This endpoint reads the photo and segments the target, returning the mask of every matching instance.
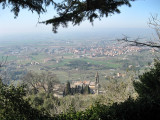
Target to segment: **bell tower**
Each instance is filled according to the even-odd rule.
[[[99,94],[99,76],[98,71],[95,76],[96,81],[95,84],[96,90],[96,94]]]

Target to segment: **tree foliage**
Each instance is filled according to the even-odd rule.
[[[84,94],[90,94],[90,88],[87,84],[84,88],[83,93]]]
[[[122,5],[128,5],[129,7],[131,6],[130,1],[135,1],[133,0],[84,0],[64,0],[63,2],[58,4],[56,7],[57,13],[58,13],[58,17],[55,17],[51,19],[45,21],[42,23],[51,24],[53,25],[53,30],[56,34],[58,26],[61,25],[64,27],[67,27],[68,23],[69,22],[70,22],[74,25],[78,25],[85,20],[89,20],[92,24],[94,20],[94,19],[99,18],[99,19],[104,16],[107,17],[115,13],[120,13],[120,11],[118,7]]]
[[[72,60],[74,61],[70,61],[69,64],[66,65],[73,69],[78,69],[76,68],[83,70],[85,70],[90,69],[88,68],[92,66],[93,65],[88,63],[88,62],[81,60]]]
[[[50,118],[50,116],[49,115],[45,115],[43,112],[31,107],[28,100],[24,99],[25,94],[26,96],[25,86],[20,86],[16,87],[12,85],[8,86],[9,85],[4,85],[0,80],[0,119],[3,120],[27,120],[42,119],[46,120]]]
[[[139,95],[139,97],[151,97],[152,99],[155,98],[160,98],[160,94],[159,96],[160,90],[160,64],[157,60],[157,62],[155,62],[155,68],[152,68],[149,72],[145,72],[143,75],[139,76],[140,81],[135,81],[134,83],[134,87],[137,92]]]
[[[90,87],[87,85],[81,85],[83,86],[77,85],[79,86],[76,85],[75,87],[71,87],[71,85],[69,81],[68,81],[63,92],[64,97],[65,96],[69,95],[82,94],[90,94],[91,92],[90,91]]]
[[[71,90],[70,83],[68,80],[64,91],[64,95],[70,95],[71,94]]]
[[[114,105],[109,106],[102,104],[98,103],[98,102],[93,105],[89,108],[84,111],[80,111],[78,112],[72,111],[72,110],[66,113],[62,114],[60,114],[54,117],[55,120],[152,120],[150,119],[159,120],[160,118],[159,114],[160,110],[160,104],[159,100],[155,100],[153,101],[147,99],[135,100],[134,100],[130,98],[124,102],[118,104],[116,103],[112,104]]]
[[[97,102],[89,108],[84,111],[74,112],[76,111],[71,111],[67,113],[57,115],[54,119],[68,120],[72,119],[85,120],[83,119],[92,120],[152,120],[150,119],[159,120],[160,118],[159,114],[160,110],[160,100],[159,102],[160,97],[159,93],[160,87],[159,79],[160,73],[160,63],[158,62],[155,63],[155,68],[153,68],[148,72],[146,72],[138,78],[140,78],[140,81],[136,81],[134,82],[134,86],[139,95],[140,96],[136,99],[135,100],[130,97],[126,100],[123,102],[119,103],[115,103],[109,106],[110,105],[107,105],[101,104]]]
[[[122,6],[123,5],[131,6],[130,2],[136,0],[62,0],[58,2],[54,0],[10,0],[1,0],[0,3],[2,3],[3,8],[7,7],[5,6],[10,6],[12,7],[11,11],[14,12],[15,16],[16,17],[17,17],[19,12],[20,12],[20,8],[25,9],[27,9],[33,12],[35,11],[36,12],[39,14],[46,12],[46,7],[52,4],[54,7],[57,13],[57,16],[55,16],[52,18],[42,22],[43,23],[48,24],[52,24],[53,28],[52,30],[56,33],[59,26],[62,25],[62,27],[66,27],[68,26],[68,22],[70,22],[74,25],[78,25],[85,20],[89,20],[92,23],[97,18],[101,19],[103,16],[108,17],[108,16],[116,13],[120,13],[120,9],[118,7]]]
[[[27,85],[28,89],[29,92],[32,93],[36,94],[37,93],[43,90],[44,91],[49,93],[53,92],[53,88],[55,84],[59,83],[59,81],[56,75],[50,72],[43,72],[39,74],[32,71],[33,72],[28,72],[23,78],[23,83]]]
[[[23,99],[26,94],[26,90],[25,92],[24,86],[16,87],[11,85],[11,86],[4,85],[1,81],[0,84],[0,119],[14,120],[21,119],[27,120],[30,119],[36,119],[53,120],[51,119],[58,120],[100,120],[98,119],[105,120],[143,120],[150,119],[159,120],[160,118],[159,114],[160,110],[160,103],[159,99],[160,97],[159,93],[160,87],[159,81],[160,69],[160,63],[156,61],[155,66],[155,68],[153,68],[149,71],[140,76],[140,81],[136,81],[134,82],[134,86],[139,95],[139,97],[135,100],[129,97],[126,101],[120,103],[116,103],[109,105],[107,105],[101,104],[97,102],[87,109],[83,111],[75,111],[75,109],[72,103],[76,103],[79,98],[75,99],[74,101],[70,101],[71,105],[67,112],[56,115],[53,115],[53,117],[49,117],[51,116],[47,114],[45,114],[40,110],[42,109],[36,110],[40,106],[44,106],[49,110],[53,109],[53,110],[56,110],[56,108],[54,109],[55,105],[60,105],[61,103],[59,100],[57,104],[55,99],[53,96],[49,97],[50,94],[46,95],[48,96],[45,100],[41,99],[41,98],[45,96],[45,94],[41,94],[41,96],[34,96],[32,100],[32,101],[36,108],[32,108],[28,101],[28,100]],[[63,103],[67,102],[65,100],[61,102]],[[54,98],[55,100],[53,103]]]
[[[41,14],[45,12],[46,12],[46,11],[45,7],[51,4],[52,2],[52,4],[55,3],[51,0],[1,0],[0,3],[2,4],[3,8],[4,9],[9,6],[11,6],[11,12],[13,12],[15,16],[16,17],[17,17],[22,7],[22,9],[28,9],[29,11],[36,12],[39,14]]]

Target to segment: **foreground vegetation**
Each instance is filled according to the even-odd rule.
[[[27,120],[31,119],[50,120],[54,119],[57,120],[94,120],[98,119],[107,120],[143,120],[150,119],[159,120],[160,118],[159,114],[160,110],[160,100],[159,102],[160,96],[159,94],[160,90],[160,84],[159,80],[160,74],[160,63],[156,61],[155,66],[155,68],[153,68],[149,71],[144,73],[143,75],[139,76],[139,80],[133,82],[134,87],[137,92],[139,96],[135,99],[134,99],[130,97],[126,100],[123,102],[116,102],[112,104],[107,104],[107,105],[98,101],[94,102],[91,106],[86,109],[82,111],[76,111],[75,106],[71,104],[66,112],[61,113],[52,115],[42,107],[43,108],[33,107],[36,104],[34,103],[31,104],[28,102],[32,100],[26,99],[26,95],[25,86],[18,86],[16,87],[12,85],[11,86],[5,85],[1,82],[0,87],[0,119],[7,120],[15,119],[16,120]],[[48,101],[53,99],[48,93]],[[50,107],[55,107],[52,105],[47,105]],[[71,103],[74,103],[73,100]],[[45,102],[48,103],[50,102]]]

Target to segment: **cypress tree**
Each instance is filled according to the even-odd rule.
[[[90,89],[88,85],[87,84],[84,88],[84,94],[90,94]]]
[[[71,94],[70,82],[68,81],[66,85],[65,94],[67,95]]]

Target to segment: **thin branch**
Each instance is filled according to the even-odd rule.
[[[136,40],[129,40],[127,39],[129,38],[125,37],[122,39],[116,39],[121,42],[132,43],[129,45],[136,46],[145,46],[155,48],[160,48],[160,45],[156,45],[156,43],[150,42],[144,43],[146,42],[141,42],[137,41],[141,38],[137,38]]]

